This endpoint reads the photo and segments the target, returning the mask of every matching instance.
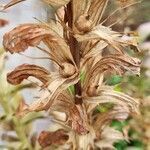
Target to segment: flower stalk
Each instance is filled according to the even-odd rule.
[[[76,65],[80,71],[80,49],[77,41],[72,34],[69,34],[69,44],[71,51],[72,54],[74,58]],[[75,103],[78,104],[82,105],[82,101],[83,103],[81,96],[82,95],[81,84],[80,80],[79,79],[78,83],[75,84]],[[70,1],[67,5],[67,13],[68,11],[67,15],[68,13],[67,19],[68,17],[68,25],[72,31],[73,29],[73,11],[72,9],[73,7],[71,2]]]

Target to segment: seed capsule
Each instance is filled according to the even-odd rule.
[[[98,93],[97,92],[98,85],[92,85],[88,87],[87,92],[88,96],[94,96]]]
[[[69,63],[63,63],[61,68],[59,69],[59,73],[64,77],[69,77],[73,75],[76,71],[75,67],[71,64]]]
[[[82,14],[75,23],[76,28],[81,32],[89,32],[91,30],[92,26],[92,21],[90,19],[88,14]]]

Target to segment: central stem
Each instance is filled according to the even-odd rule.
[[[69,34],[69,41],[71,52],[74,58],[76,64],[79,70],[80,70],[80,51],[79,44],[75,38],[74,38],[72,34]],[[78,83],[75,84],[75,102],[78,106],[79,103],[81,105],[82,104],[82,100],[81,96],[82,92],[81,87],[81,83],[79,79]],[[67,6],[67,13],[68,25],[72,30],[73,28],[73,13],[72,6],[72,2],[70,2]]]

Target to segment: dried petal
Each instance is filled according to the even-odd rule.
[[[45,84],[48,82],[48,78],[47,78],[49,74],[49,73],[45,68],[34,65],[23,64],[23,65],[18,66],[15,70],[10,73],[7,74],[7,81],[12,84],[16,85],[21,83],[24,79],[26,79],[30,76],[32,76],[38,79]]]
[[[79,78],[79,74],[77,73],[73,74],[75,75],[68,77],[70,78],[64,78],[58,74],[53,74],[49,77],[52,79],[48,82],[50,82],[47,88],[47,90],[45,90],[43,94],[41,94],[40,98],[32,103],[33,104],[30,104],[28,108],[22,112],[23,114],[31,111],[39,111],[46,110],[50,109],[50,105],[51,107],[53,103],[57,98],[61,92],[65,90],[70,86],[78,82]]]
[[[95,144],[98,148],[103,149],[114,149],[114,148],[113,144],[119,140],[123,140],[125,139],[122,133],[119,131],[109,127],[107,127],[102,131],[101,136],[101,140],[97,141]]]
[[[130,112],[127,107],[117,106],[115,106],[112,110],[104,113],[100,113],[96,115],[98,116],[95,116],[95,119],[93,123],[93,127],[95,131],[99,133],[99,132],[103,131],[104,128],[107,127],[112,120],[116,120],[121,121],[127,119],[127,118],[130,113]]]
[[[60,93],[56,100],[53,104],[51,108],[52,108],[52,112],[51,115],[54,116],[55,119],[60,117],[55,113],[58,112],[64,112],[67,116],[68,120],[67,118],[68,126],[69,126],[76,132],[81,135],[83,135],[87,134],[88,130],[86,122],[87,122],[86,120],[87,118],[86,113],[85,113],[83,108],[79,106],[74,104],[74,97],[70,95],[67,91],[65,93],[65,91],[61,93]],[[59,120],[60,122],[60,119],[56,119]],[[53,112],[54,109],[54,114]]]
[[[74,36],[76,37],[79,42],[80,40],[80,42],[89,40],[94,39],[101,39],[109,41],[114,40],[111,38],[115,38],[119,36],[120,36],[120,34],[114,31],[112,31],[109,27],[101,26],[103,25],[99,25],[95,27],[92,29],[93,30],[83,35],[78,35],[78,34]]]
[[[127,56],[128,55],[120,55],[114,54],[116,55],[109,55],[102,58],[93,66],[89,72],[88,70],[88,75],[87,80],[89,80],[89,85],[93,83],[94,78],[92,77],[98,76],[96,75],[101,74],[108,71],[112,72],[116,72],[117,74],[122,75],[127,71],[128,71],[134,74],[139,75],[140,73],[140,65],[141,61],[139,59]]]
[[[129,111],[138,113],[139,105],[139,101],[123,93],[112,90],[114,89],[109,88],[106,86],[102,86],[98,91],[96,96],[90,97],[85,98],[85,103],[88,103],[95,104],[95,107],[100,104],[107,103],[112,103],[119,106],[126,107],[127,107]]]
[[[81,31],[87,31],[93,26],[97,24],[99,24],[99,22],[102,16],[107,4],[108,0],[93,0],[95,1],[88,0],[90,1],[84,0],[79,0],[77,3],[76,0],[73,0],[73,11],[74,17],[73,15],[74,19],[73,17],[74,22],[82,22],[81,18],[84,18],[82,19],[86,21],[81,23],[83,24],[78,24],[80,26],[76,26],[79,30],[79,31],[83,30]],[[80,19],[81,21],[79,21]],[[89,19],[86,19],[87,18]],[[83,28],[82,26],[83,25]],[[84,28],[85,27],[87,28]]]
[[[95,39],[103,40],[104,41],[110,45],[118,51],[118,52],[123,53],[122,48],[126,46],[132,46],[137,47],[137,44],[136,44],[134,39],[132,38],[128,39],[128,41],[126,41],[121,38],[121,34],[112,30],[111,29],[111,28],[103,26],[100,24],[95,27],[89,32],[83,35],[76,34],[75,36],[78,41],[81,42],[90,40]]]
[[[15,28],[11,31],[5,34],[3,38],[3,44],[5,49],[11,53],[18,52],[16,53],[24,51],[30,46],[37,46],[43,39],[47,37],[51,37],[51,32],[49,30],[42,26],[37,24],[24,24]]]
[[[108,45],[107,43],[103,41],[98,41],[100,42],[96,42],[96,44],[87,52],[84,54],[83,52],[83,60],[81,60],[81,68],[84,68],[86,64],[87,65],[89,64],[87,64],[90,59],[93,58],[95,61],[98,55],[100,57],[103,51]]]
[[[69,46],[67,44],[63,38],[61,38],[61,36],[48,26],[39,24],[24,24],[15,28],[11,31],[5,34],[3,38],[3,44],[5,49],[11,53],[17,53],[25,51],[29,46],[35,47],[36,46],[42,41],[47,45],[47,47],[51,49],[50,53],[49,51],[50,58],[56,62],[60,67],[63,61],[64,62],[68,62],[73,64],[74,66],[75,64],[73,58],[71,54]]]
[[[42,0],[45,2],[55,8],[58,8],[65,5],[69,3],[70,0]]]
[[[86,11],[86,10],[89,6],[91,2],[86,0],[78,0],[78,2],[75,0],[73,0],[72,3],[73,15],[74,13],[73,18],[73,22],[76,22],[78,20],[79,16],[84,14]]]
[[[74,106],[74,99],[72,95],[70,95],[70,93],[66,90],[62,92],[61,92],[54,103],[53,102],[52,109],[52,110],[66,113],[67,114],[71,113],[69,112],[70,108]]]
[[[83,108],[82,108],[78,106],[74,106],[74,107],[70,109],[70,113],[69,118],[71,123],[72,129],[76,131],[78,134],[83,135],[87,134],[88,133],[87,122],[86,124],[87,119],[86,121],[87,117],[85,112],[84,114],[84,112]]]
[[[39,136],[38,141],[42,147],[43,148],[47,147],[51,145],[61,145],[65,143],[69,138],[69,137],[63,129],[60,129],[54,132],[42,131]]]
[[[99,23],[101,19],[103,14],[108,2],[108,0],[94,0],[90,2],[92,3],[91,4],[89,8],[88,13],[90,17],[91,21],[92,19],[93,25],[95,25],[99,24]]]

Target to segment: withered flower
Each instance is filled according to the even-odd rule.
[[[17,27],[10,32],[5,34],[4,36],[4,40],[3,44],[5,49],[10,52],[13,53],[18,53],[26,50],[29,46],[36,47],[42,41],[44,42],[47,47],[51,49],[51,51],[47,51],[45,50],[48,55],[49,59],[53,60],[59,66],[58,73],[50,73],[45,69],[41,67],[34,65],[29,65],[25,64],[18,67],[12,72],[8,74],[8,82],[15,85],[20,83],[24,80],[22,79],[27,79],[30,75],[38,79],[43,82],[44,85],[47,84],[47,89],[49,90],[45,90],[44,97],[42,96],[40,100],[35,103],[34,103],[32,107],[29,107],[29,111],[32,110],[36,110],[34,111],[45,109],[49,109],[50,106],[52,102],[57,97],[58,93],[66,89],[71,85],[79,80],[79,75],[78,70],[76,66],[70,51],[69,47],[63,38],[59,35],[53,30],[44,25],[32,24],[25,24]]]
[[[41,146],[44,148],[50,145],[55,145],[53,144],[61,145],[65,143],[68,139],[68,135],[66,134],[64,130],[60,129],[61,130],[58,130],[54,132],[49,132],[43,131],[41,132],[38,140]]]
[[[43,147],[52,146],[53,144],[61,149],[81,149],[86,150],[98,148],[113,148],[113,144],[116,140],[125,139],[122,133],[108,126],[112,120],[125,120],[130,114],[137,113],[139,104],[138,100],[120,92],[115,91],[113,87],[108,86],[105,81],[105,77],[111,74],[117,74],[121,76],[127,73],[140,76],[140,60],[129,55],[125,50],[130,47],[134,48],[135,52],[139,51],[137,42],[134,38],[112,30],[111,28],[103,25],[102,17],[109,0],[79,0],[78,2],[75,0],[70,1],[68,0],[43,0],[54,8],[57,20],[56,22],[52,21],[48,24],[44,23],[38,24],[24,24],[17,27],[4,35],[3,43],[5,50],[13,54],[22,52],[28,49],[28,47],[35,47],[41,50],[47,54],[49,59],[57,65],[55,73],[45,69],[45,68],[34,65],[24,64],[18,67],[7,76],[8,80],[11,84],[19,84],[30,76],[32,76],[38,79],[42,82],[44,89],[44,94],[41,95],[39,99],[30,104],[20,111],[22,115],[31,111],[36,111],[47,110],[53,118],[54,123],[61,125],[54,131],[46,131],[42,132],[39,138],[39,142]],[[113,104],[111,110],[103,113],[96,113],[97,107],[106,103]],[[42,41],[46,46],[46,50],[38,46]],[[61,15],[57,12],[60,7],[63,11]],[[59,28],[61,23],[61,29]]]

